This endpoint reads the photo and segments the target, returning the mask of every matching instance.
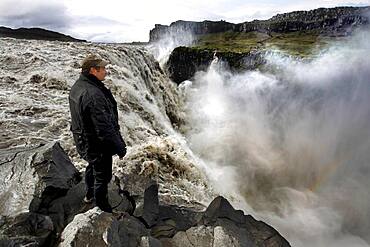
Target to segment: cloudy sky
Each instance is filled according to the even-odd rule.
[[[347,6],[361,6],[370,5],[370,0],[251,0],[154,0],[101,0],[97,1],[92,0],[0,0],[0,25],[14,28],[21,27],[40,27],[68,34],[74,37],[96,42],[117,42],[148,41],[150,29],[154,28],[154,24],[163,24],[167,25],[177,20],[201,21],[206,20],[224,20],[236,23],[257,19],[267,19],[276,14],[298,10],[307,10],[322,7]]]

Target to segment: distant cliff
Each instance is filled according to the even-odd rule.
[[[155,28],[150,31],[150,38],[149,42],[152,42],[158,40],[162,37],[169,35],[175,35],[180,32],[190,32],[197,35],[211,33],[223,32],[235,29],[235,24],[223,21],[211,21],[195,22],[179,20],[170,24],[169,26],[158,24],[155,25]]]
[[[235,24],[224,21],[205,21],[201,22],[181,21],[172,22],[169,26],[157,24],[156,23],[155,28],[150,31],[150,42],[153,42],[167,35],[176,35],[176,33],[185,31],[197,35],[230,31],[237,32],[244,32],[257,31],[269,33],[270,32],[289,32],[296,31],[320,29],[324,31],[333,32],[344,31],[348,27],[363,25],[369,23],[369,15],[366,14],[370,11],[370,7],[338,7],[334,8],[323,8],[307,11],[296,11],[288,13],[276,15],[267,20],[254,20],[254,21]]]
[[[3,37],[8,37],[20,39],[26,39],[47,40],[57,41],[76,42],[87,42],[84,40],[76,39],[70,36],[66,35],[56,32],[44,29],[38,28],[23,28],[13,29],[5,27],[0,27],[0,38]]]
[[[255,69],[264,63],[262,54],[271,49],[277,49],[291,55],[301,57],[309,56],[322,47],[324,47],[333,40],[338,40],[351,34],[354,29],[370,24],[370,7],[337,7],[335,8],[323,8],[307,11],[298,11],[282,14],[278,14],[267,20],[257,20],[236,24],[223,21],[205,21],[201,22],[177,21],[168,26],[157,24],[154,29],[150,31],[150,42],[154,42],[163,38],[169,37],[175,39],[184,35],[193,35],[193,42],[191,47],[178,47],[173,50],[165,66],[171,79],[177,83],[189,79],[198,71],[206,69],[212,61],[216,51],[218,59],[226,63],[232,71],[239,71],[247,69]]]

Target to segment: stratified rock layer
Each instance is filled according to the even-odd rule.
[[[178,84],[184,81],[189,79],[198,71],[205,71],[216,57],[220,60],[233,71],[251,70],[256,68],[265,62],[263,56],[263,52],[253,51],[244,53],[224,52],[216,52],[212,50],[192,48],[186,47],[181,46],[174,49],[171,54],[166,64],[169,74],[171,79]]]
[[[360,26],[369,23],[369,18],[367,14],[370,10],[370,7],[337,7],[335,8],[323,8],[307,11],[296,11],[283,14],[278,14],[267,20],[256,20],[249,22],[245,22],[237,24],[230,23],[223,21],[205,21],[201,22],[183,21],[177,21],[170,24],[169,26],[157,24],[150,32],[150,42],[154,42],[169,36],[174,36],[179,33],[190,33],[195,35],[199,35],[229,31],[238,32],[249,32],[253,31],[266,32],[288,32],[306,30],[320,29],[326,32],[331,32],[334,34],[340,32],[345,32],[348,27]]]

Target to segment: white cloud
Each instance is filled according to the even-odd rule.
[[[0,0],[0,25],[19,26],[29,26],[36,25],[50,29],[59,30],[77,37],[97,41],[112,41],[116,42],[139,41],[147,41],[149,37],[149,31],[157,24],[163,24],[167,25],[177,20],[186,20],[195,21],[223,19],[234,23],[247,21],[255,19],[267,19],[275,14],[298,10],[304,10],[322,7],[331,7],[341,5],[370,5],[370,0],[305,0],[301,1],[285,0],[274,1],[270,0],[250,1],[234,0],[230,1],[222,0],[203,1],[193,0],[184,1],[176,0],[162,0],[152,1],[146,0],[124,1],[104,0],[106,1],[84,0],[77,1],[73,0],[52,0],[48,1],[34,0]]]
[[[18,3],[14,3],[14,1],[8,0],[2,0],[0,3],[0,25],[9,26],[14,28],[21,27],[41,27],[50,29],[55,30],[63,31],[67,30],[70,24],[70,18],[67,14],[65,5],[59,1],[51,0],[47,2],[39,0],[30,1],[26,0],[19,0]]]

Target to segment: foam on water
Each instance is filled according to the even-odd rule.
[[[80,71],[78,63],[90,52],[98,53],[110,62],[106,84],[110,88],[118,103],[121,131],[128,145],[128,152],[124,160],[114,159],[114,174],[120,178],[123,185],[132,186],[132,191],[139,187],[134,184],[155,179],[160,185],[160,201],[164,203],[192,206],[199,205],[198,209],[207,204],[217,194],[222,194],[232,201],[233,205],[270,223],[295,246],[368,246],[370,205],[369,184],[370,113],[369,108],[370,90],[369,86],[370,70],[368,32],[362,32],[347,43],[334,46],[312,60],[299,60],[274,52],[267,56],[268,63],[263,71],[248,71],[238,74],[233,74],[223,68],[221,63],[214,62],[207,72],[199,72],[193,81],[184,82],[178,89],[169,79],[153,56],[145,48],[108,44],[72,43],[0,39],[0,119],[1,133],[0,148],[36,145],[41,142],[58,140],[80,170],[87,164],[76,153],[69,128],[68,90],[78,77]]]
[[[123,161],[114,158],[114,174],[123,180],[134,177],[141,181],[157,180],[160,185],[160,198],[163,202],[193,205],[197,203],[208,203],[211,198],[211,189],[207,187],[207,180],[201,170],[196,167],[198,163],[178,130],[185,120],[182,108],[183,103],[176,87],[168,78],[152,55],[144,48],[119,45],[18,40],[5,38],[0,40],[0,81],[1,85],[0,96],[0,109],[2,136],[0,143],[1,148],[20,146],[32,146],[42,142],[58,140],[80,170],[85,167],[86,162],[80,159],[76,152],[69,128],[70,115],[68,104],[68,91],[80,74],[79,62],[89,53],[98,53],[112,64],[107,66],[108,74],[105,84],[110,88],[118,103],[121,132],[128,146],[128,153]]]

